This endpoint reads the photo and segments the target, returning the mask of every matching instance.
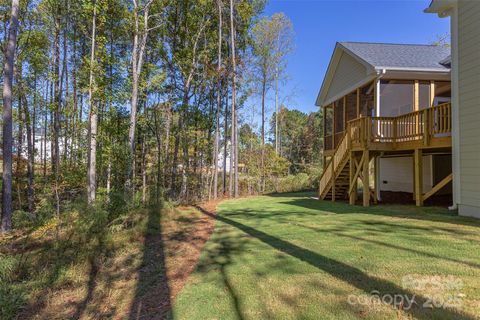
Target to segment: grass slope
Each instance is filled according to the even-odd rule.
[[[409,206],[378,206],[367,208],[311,199],[312,193],[267,196],[227,201],[219,206],[215,232],[207,243],[198,265],[173,307],[173,318],[178,319],[394,319],[476,319],[480,312],[480,221],[459,217],[441,208],[417,208]],[[381,294],[415,294],[418,305],[409,310],[400,310],[391,305],[370,303],[352,305],[348,303],[349,295],[367,295],[376,289]],[[450,276],[461,282],[461,289],[405,287],[401,278],[409,275],[417,278],[443,281]],[[421,307],[429,295],[460,294],[461,303],[459,307],[443,309]]]

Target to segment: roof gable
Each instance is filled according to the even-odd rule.
[[[422,71],[447,71],[450,69],[439,63],[450,55],[450,48],[442,46],[430,45],[400,44],[366,43],[348,42],[343,42],[340,44],[346,48],[355,55],[369,63],[377,69],[396,69]]]
[[[374,79],[378,73],[387,71],[396,72],[404,72],[431,73],[431,75],[444,75],[450,71],[447,61],[450,54],[450,48],[441,46],[429,45],[394,44],[370,43],[348,42],[336,43],[336,45],[316,101],[316,106],[322,106],[327,105],[346,94]]]
[[[339,43],[337,43],[335,48],[323,81],[322,86],[317,97],[316,104],[319,106],[328,104],[340,97],[350,92],[354,88],[372,79],[371,75],[375,73],[374,67],[362,59],[348,51]]]

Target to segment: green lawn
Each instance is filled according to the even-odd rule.
[[[173,318],[178,319],[413,319],[477,319],[480,312],[480,221],[462,218],[441,208],[417,208],[410,206],[377,206],[366,208],[312,199],[313,194],[304,193],[268,196],[226,201],[219,206],[216,229],[206,246],[195,271],[173,305]],[[417,304],[408,310],[407,304],[391,303],[387,294],[414,297]],[[436,304],[453,303],[457,306],[446,308],[426,308],[422,305],[429,302],[431,296]],[[385,303],[376,303],[371,294],[384,299]],[[418,280],[415,284],[405,282],[405,277]]]

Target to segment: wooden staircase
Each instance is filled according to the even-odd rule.
[[[327,165],[320,179],[319,188],[319,196],[321,200],[328,199],[334,200],[339,199],[347,199],[350,185],[350,163],[349,159],[350,149],[350,142],[347,135],[344,134],[331,159]]]
[[[363,202],[363,206],[369,206],[372,198],[375,204],[378,198],[377,174],[376,161],[373,162],[373,177],[374,185],[373,190],[370,181],[370,160],[389,152],[396,155],[413,156],[414,162],[413,172],[415,184],[414,193],[417,206],[422,206],[423,202],[453,180],[453,175],[447,176],[429,191],[424,194],[422,188],[422,159],[423,149],[430,150],[451,150],[451,104],[447,103],[394,117],[362,117],[351,120],[346,124],[346,129],[339,140],[334,134],[336,147],[324,169],[319,184],[319,199],[328,199],[333,201],[348,199],[350,204],[355,204],[357,199],[358,179],[362,181],[362,190]]]
[[[328,191],[322,199],[337,200],[344,200],[348,199],[348,192],[350,184],[349,185],[349,180],[350,162],[346,161],[345,165],[340,171],[335,181],[334,188],[333,188],[331,183],[330,186],[326,191]],[[332,198],[335,197],[335,199]]]

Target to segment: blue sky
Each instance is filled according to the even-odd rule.
[[[438,37],[449,33],[449,19],[441,19],[433,14],[426,14],[422,11],[429,5],[430,0],[406,1],[398,1],[386,0],[382,1],[308,0],[270,0],[265,11],[265,15],[271,15],[276,12],[284,12],[292,21],[295,31],[295,51],[288,57],[288,71],[289,79],[282,89],[282,99],[289,108],[301,110],[305,112],[316,111],[314,103],[333,50],[336,41],[353,41],[428,44],[436,41]],[[268,102],[270,112],[273,108],[273,100],[271,97]],[[273,97],[273,91],[269,95]]]

